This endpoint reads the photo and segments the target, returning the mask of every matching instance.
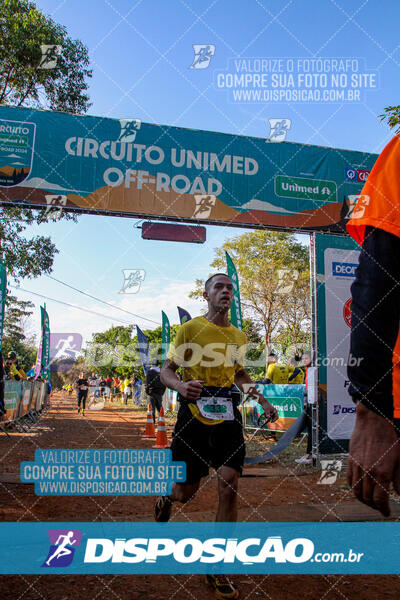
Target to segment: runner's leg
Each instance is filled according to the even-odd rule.
[[[217,470],[219,503],[216,517],[216,521],[221,522],[235,522],[237,519],[237,492],[238,488],[239,472],[231,467],[223,466]]]

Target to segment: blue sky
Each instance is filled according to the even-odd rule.
[[[298,142],[373,152],[379,152],[394,134],[378,117],[386,106],[399,103],[398,87],[400,52],[398,39],[399,5],[396,0],[388,0],[384,3],[356,0],[294,0],[290,1],[234,0],[195,1],[67,0],[61,2],[39,0],[38,7],[67,28],[71,37],[80,39],[88,46],[93,74],[89,91],[92,104],[89,114],[121,118],[138,118],[146,122],[239,134],[268,137],[268,118],[289,118],[293,122],[286,140]],[[143,241],[133,219],[81,216],[77,224],[63,222],[31,229],[30,234],[41,232],[52,236],[60,251],[55,260],[54,277],[142,316],[159,322],[162,308],[169,314],[171,322],[177,322],[176,303],[197,314],[202,305],[186,298],[195,280],[208,274],[214,248],[243,231],[235,228],[207,227],[208,241],[203,245]],[[235,59],[254,57],[276,59],[346,58],[359,60],[362,70],[375,73],[377,86],[362,93],[359,103],[234,103],[227,91],[217,89],[215,83],[217,73],[228,71]],[[112,323],[111,319],[98,317],[47,301],[53,332],[81,332],[87,340],[93,331],[103,330]],[[108,308],[76,293],[45,277],[33,281],[27,280],[21,286],[34,292],[71,302],[112,317],[130,321],[130,316]],[[119,294],[123,280],[122,269],[145,269],[146,275],[140,290],[137,294]],[[215,52],[207,69],[189,69],[194,57],[193,44],[215,45]],[[37,308],[41,300],[20,291],[20,298],[35,300]],[[32,328],[37,330],[39,311],[36,307]],[[132,321],[146,328],[146,321],[132,317]]]

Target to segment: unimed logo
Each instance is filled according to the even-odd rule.
[[[204,540],[193,538],[184,538],[177,541],[170,538],[118,538],[113,540],[105,538],[89,538],[87,542],[84,559],[84,563],[105,563],[110,561],[114,563],[156,563],[158,559],[168,557],[183,565],[197,562],[210,564],[219,563],[233,563],[238,562],[248,564],[263,563],[269,559],[279,563],[303,563],[309,561],[314,553],[314,544],[309,538],[294,538],[284,544],[280,536],[271,536],[265,539],[257,538],[249,538],[241,540],[226,538],[211,538]]]
[[[332,275],[334,276],[351,277],[355,277],[355,272],[359,264],[352,263],[340,262],[332,262]]]

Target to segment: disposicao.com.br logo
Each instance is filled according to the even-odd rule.
[[[50,543],[50,547],[46,558],[41,567],[67,567],[72,563],[74,556],[75,548],[80,546],[82,538],[82,531],[75,529],[52,529],[47,531]]]
[[[271,536],[266,538],[249,538],[240,540],[231,538],[211,538],[203,540],[194,537],[176,540],[169,538],[137,538],[125,539],[91,538],[87,540],[84,558],[84,563],[156,563],[160,559],[171,558],[175,563],[186,564],[200,563],[213,564],[250,565],[263,563],[270,561],[277,563],[289,563],[296,564],[308,562],[359,562],[363,554],[349,549],[347,553],[341,552],[329,553],[315,552],[314,542],[307,538],[294,538],[284,543],[281,536]]]

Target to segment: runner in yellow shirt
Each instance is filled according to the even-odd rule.
[[[155,508],[155,521],[169,521],[172,503],[176,501],[185,503],[193,497],[199,488],[201,478],[208,475],[210,465],[217,470],[219,502],[216,521],[237,521],[237,496],[238,482],[244,461],[245,450],[241,417],[238,406],[241,397],[237,387],[243,390],[243,385],[253,383],[244,369],[244,360],[246,345],[246,335],[229,322],[228,314],[233,300],[233,283],[226,274],[216,274],[207,280],[203,294],[208,303],[207,315],[186,322],[180,328],[161,371],[161,381],[168,387],[177,391],[180,405],[171,448],[173,461],[186,461],[186,483],[174,483],[170,497],[163,496],[158,499]],[[238,589],[224,576],[207,574],[207,581],[214,589],[218,598],[238,598]],[[261,403],[266,414],[274,422],[278,417],[277,411],[254,387],[250,395]],[[176,370],[182,368],[182,381],[177,377]]]

